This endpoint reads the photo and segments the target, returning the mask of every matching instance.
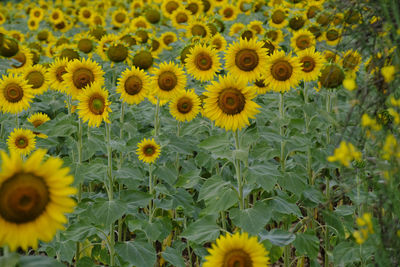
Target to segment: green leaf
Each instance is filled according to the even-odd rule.
[[[242,211],[238,209],[234,209],[229,212],[231,218],[235,225],[239,226],[241,228],[245,231],[252,235],[255,235],[259,233],[269,221],[272,215],[272,212],[269,206],[265,203],[261,202],[257,202],[254,207],[242,210]]]
[[[121,200],[127,203],[128,208],[134,210],[139,207],[146,207],[149,203],[150,199],[152,199],[152,196],[148,193],[140,191],[132,190],[125,190],[121,192]]]
[[[97,266],[94,262],[94,260],[89,257],[84,257],[80,259],[79,260],[76,265],[76,267],[93,267]]]
[[[277,177],[281,175],[280,174],[276,166],[270,163],[265,163],[261,165],[254,165],[250,167],[247,169],[248,173],[246,176],[253,177],[256,179],[257,184],[261,186],[265,191],[270,192],[274,187],[277,181]]]
[[[336,214],[328,210],[322,210],[322,213],[325,223],[330,226],[336,229],[337,233],[341,239],[345,237],[345,232],[343,226],[343,224]]]
[[[272,230],[268,232],[264,229],[259,235],[259,236],[261,240],[262,241],[267,239],[268,240],[274,245],[281,247],[285,246],[289,244],[295,240],[296,236],[292,233],[289,232],[285,230],[277,229],[272,229]]]
[[[179,177],[175,185],[177,187],[182,187],[187,189],[192,188],[196,185],[201,181],[200,172],[202,170],[198,169],[193,169],[188,172],[181,175],[179,175]]]
[[[99,201],[95,203],[91,208],[91,212],[95,215],[92,221],[96,224],[100,224],[104,226],[108,226],[115,222],[117,219],[121,218],[124,213],[125,215],[125,213],[127,209],[127,205],[121,201],[119,200],[96,200]]]
[[[221,177],[216,175],[209,178],[205,181],[200,190],[198,201],[202,200],[213,199],[226,189],[229,188],[230,183],[226,181],[223,181]]]
[[[204,217],[197,220],[189,225],[183,232],[181,236],[195,243],[199,244],[203,244],[206,242],[215,241],[218,237],[220,233],[220,227],[216,224],[215,220],[215,216],[208,215]]]
[[[214,214],[224,210],[227,210],[238,202],[238,198],[236,190],[235,192],[232,188],[226,188],[226,189],[222,191],[219,195],[206,199],[206,208],[202,210],[201,214]]]
[[[315,259],[318,255],[319,249],[319,239],[314,234],[300,233],[296,234],[296,238],[293,243],[293,244],[296,249],[296,254],[299,255],[304,255],[310,257],[311,259]]]
[[[162,257],[173,266],[180,267],[185,267],[186,265],[183,259],[182,253],[177,249],[169,247],[167,247],[162,253]]]
[[[232,143],[230,139],[230,135],[228,132],[220,135],[215,135],[211,136],[204,140],[199,143],[198,146],[207,150],[210,151],[220,150],[222,148],[226,148],[228,145],[228,147],[232,145]]]
[[[11,253],[7,256],[4,256],[0,257],[0,266],[3,267],[13,267],[17,266],[18,263],[20,258],[20,255],[16,253]]]
[[[274,211],[283,214],[292,214],[297,216],[301,218],[303,217],[298,206],[295,204],[289,202],[284,199],[279,197],[275,197],[275,198],[271,200],[271,204]]]
[[[300,196],[305,189],[306,185],[306,179],[304,175],[299,175],[301,174],[295,173],[285,172],[279,179],[279,185],[285,189],[297,195],[298,196]]]
[[[336,266],[349,266],[350,263],[359,262],[361,257],[360,252],[360,246],[355,243],[345,242],[341,242],[334,248],[333,252],[333,256],[334,262]]]
[[[138,267],[145,266],[153,266],[156,262],[157,258],[157,254],[153,246],[148,243],[144,242],[137,241],[118,243],[116,243],[115,250],[120,258],[124,261]]]
[[[20,259],[18,267],[38,267],[36,266],[45,267],[65,267],[65,265],[57,261],[53,258],[51,258],[44,256],[21,256]]]
[[[164,166],[156,167],[158,168],[154,171],[154,175],[155,175],[168,184],[171,185],[175,184],[176,180],[177,182],[178,174],[175,168],[175,166],[174,168],[172,164],[171,168]]]

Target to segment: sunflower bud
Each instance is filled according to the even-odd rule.
[[[326,88],[336,88],[341,85],[345,77],[344,71],[336,64],[329,64],[324,67],[321,71],[321,75],[319,81],[320,81],[322,86]]]
[[[18,43],[15,40],[4,37],[3,36],[3,41],[1,42],[0,49],[0,55],[6,57],[12,57],[16,55],[18,53],[19,49]]]

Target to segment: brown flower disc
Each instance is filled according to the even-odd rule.
[[[121,62],[125,60],[128,56],[128,50],[125,46],[121,44],[117,44],[117,45],[112,46],[108,49],[107,54],[108,57],[111,61],[116,62]]]
[[[196,54],[195,60],[195,64],[197,68],[203,71],[205,71],[211,69],[212,65],[212,59],[210,55],[206,53],[202,52],[197,55]]]
[[[11,83],[5,86],[3,93],[4,93],[4,96],[7,101],[8,102],[12,103],[16,103],[20,101],[23,97],[24,93],[22,87],[19,85],[15,83]]]
[[[297,48],[301,49],[302,50],[306,49],[307,48],[311,47],[312,44],[310,39],[309,36],[305,35],[303,35],[299,36],[296,40],[296,44]]]
[[[41,72],[37,71],[31,71],[26,77],[27,81],[28,79],[28,84],[32,85],[32,88],[35,89],[40,88],[43,84],[45,82],[45,78],[43,74]]]
[[[286,16],[285,12],[281,10],[277,10],[272,14],[271,19],[272,17],[272,22],[276,24],[280,24],[285,20]]]
[[[224,89],[220,94],[218,100],[218,105],[220,108],[225,114],[234,115],[239,113],[244,109],[245,105],[245,97],[238,89],[231,87]]]
[[[275,80],[281,81],[285,81],[291,78],[293,70],[293,69],[291,65],[288,61],[284,60],[279,60],[273,64],[271,68],[271,73]]]
[[[257,52],[253,50],[249,49],[242,49],[236,54],[235,59],[235,65],[240,69],[244,71],[251,71],[255,69],[258,66],[259,62],[259,58]]]
[[[94,95],[90,97],[89,102],[89,108],[91,112],[92,113],[96,115],[102,115],[105,109],[105,102],[104,98],[100,95]]]
[[[191,99],[187,97],[183,97],[181,98],[180,98],[177,104],[177,110],[182,114],[186,114],[188,113],[192,110],[193,104]]]
[[[302,58],[301,57],[300,63],[301,63],[303,68],[302,69],[303,72],[308,72],[306,73],[313,71],[316,65],[316,64],[315,60],[312,57],[306,56]]]
[[[135,76],[130,76],[125,82],[124,86],[126,93],[130,95],[134,95],[138,94],[141,90],[143,85],[142,82],[142,81],[139,77]]]
[[[76,70],[75,71],[72,76],[73,82],[76,88],[81,89],[82,89],[93,82],[94,82],[94,75],[92,71],[86,68],[80,68]]]
[[[177,83],[178,82],[177,77],[173,72],[169,71],[165,71],[159,75],[158,82],[158,86],[159,86],[161,90],[167,91],[171,91],[172,90],[176,87]]]
[[[230,251],[225,255],[224,260],[223,266],[226,267],[252,267],[253,263],[250,256],[245,252],[242,250],[233,250],[231,251]]]
[[[86,38],[84,39],[79,40],[78,45],[78,49],[83,52],[86,53],[87,53],[91,52],[93,48],[93,44],[91,40]]]

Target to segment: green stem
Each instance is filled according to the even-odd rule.
[[[179,175],[180,162],[179,161],[179,152],[176,152],[176,158],[175,163],[176,169]],[[177,123],[177,131],[176,135],[178,140],[179,140],[180,134],[181,123],[179,120]]]
[[[111,223],[110,228],[110,240],[109,245],[110,261],[110,265],[111,267],[115,266],[114,262],[115,258],[115,251],[114,246],[115,248],[114,231],[114,225],[115,224]]]
[[[309,179],[309,184],[312,185],[313,185],[312,169],[312,165],[311,148],[309,144],[307,147],[307,164],[306,166],[307,172]],[[310,119],[309,119],[306,111],[304,111],[305,127],[305,134],[308,135],[309,131],[309,129]],[[308,90],[307,83],[304,83],[304,98],[305,104],[307,107],[309,103],[308,96],[307,88]]]
[[[291,258],[291,248],[290,244],[284,247],[284,265],[285,267],[289,267],[291,266],[290,262]],[[290,217],[289,217],[286,222],[286,229],[289,230],[290,222]]]
[[[225,230],[227,230],[226,223],[226,216],[224,211],[221,211],[220,214],[221,218],[222,228]]]
[[[326,95],[326,109],[327,113],[330,113],[331,111],[331,94],[330,90],[327,90]],[[327,145],[330,144],[330,126],[329,124],[326,131]]]
[[[154,205],[153,200],[154,196],[153,195],[154,191],[153,186],[153,179],[152,170],[153,172],[152,166],[153,165],[149,164],[149,192],[151,196],[151,198],[149,202],[149,223],[152,223]]]
[[[189,240],[186,239],[187,249],[187,251],[189,262],[190,263],[189,266],[193,266],[192,259],[191,255],[190,250]],[[187,229],[187,217],[185,217],[184,220],[184,229]]]
[[[107,123],[105,124],[106,134],[106,141],[107,155],[108,163],[107,170],[107,174],[109,182],[109,189],[108,194],[110,202],[112,199],[113,201],[113,186],[112,167],[112,157],[111,138],[111,124]]]
[[[327,224],[325,227],[324,244],[325,242],[324,257],[324,265],[325,267],[329,267],[329,258],[328,254],[329,248],[329,229]],[[326,177],[326,195],[328,207],[327,207],[329,211],[330,208],[330,186],[329,179],[330,178]]]
[[[160,121],[159,116],[160,104],[160,100],[158,96],[157,98],[157,102],[155,111],[154,126],[154,135],[157,136],[159,135]]]
[[[3,256],[6,257],[9,255],[9,249],[7,245],[4,245],[3,248]]]
[[[78,121],[78,125],[77,142],[78,162],[77,162],[79,166],[82,162],[82,146],[83,148],[82,141],[82,121],[79,117]],[[82,198],[82,183],[79,183],[78,186],[77,198],[77,202],[80,203]],[[76,245],[76,250],[75,255],[76,257],[75,266],[78,261],[79,261],[80,255],[80,242],[78,241]],[[78,215],[78,219],[79,221],[79,217]]]
[[[72,107],[71,96],[68,95],[66,98],[67,107],[68,111],[68,115],[70,115],[72,112]]]
[[[240,160],[236,158],[234,159],[235,165],[236,175],[238,186],[239,202],[239,206],[240,210],[243,210],[244,208],[243,188],[243,181],[241,176],[240,161]],[[239,135],[238,130],[234,132],[235,144],[235,146],[236,150],[240,150],[240,148]]]
[[[125,104],[123,101],[121,104],[120,125],[121,123],[120,130],[120,140],[122,140],[124,136],[123,128],[124,122],[124,116]],[[122,240],[123,219],[119,217],[118,222],[118,242],[121,242]],[[121,150],[120,154],[119,163],[118,169],[121,169],[123,164],[123,153]],[[121,185],[118,186],[119,192],[123,189]]]
[[[14,128],[18,129],[19,127],[19,119],[18,115],[20,114],[16,113],[18,114],[15,114],[15,123],[16,127]]]
[[[285,141],[283,140],[285,135],[284,131],[284,127],[283,122],[285,110],[284,105],[284,92],[280,93],[280,99],[279,110],[281,122],[280,131],[280,135],[282,139],[281,142],[281,153],[280,157],[281,169],[282,172],[285,172],[285,157],[286,159],[285,152]]]

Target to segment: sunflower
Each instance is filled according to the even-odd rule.
[[[342,37],[341,35],[341,31],[339,29],[333,28],[329,28],[331,29],[327,29],[324,33],[324,36],[323,36],[327,44],[331,46],[335,46],[340,42]]]
[[[261,21],[257,20],[254,20],[249,23],[248,28],[254,31],[257,35],[260,34],[260,35],[264,34],[265,31],[263,27],[263,23]]]
[[[154,104],[152,105],[157,105],[157,102],[160,107],[163,106],[169,102],[169,99],[160,99],[155,96],[151,90],[149,90],[147,96],[146,96],[150,103]]]
[[[121,77],[118,80],[118,85],[116,89],[117,93],[121,94],[120,99],[129,104],[138,104],[143,101],[146,97],[150,89],[150,81],[148,75],[142,70],[134,66],[130,69],[127,69],[123,72]]]
[[[295,32],[301,29],[305,26],[308,21],[306,15],[303,13],[305,12],[296,11],[292,13],[288,19],[288,28],[286,28],[290,31]]]
[[[297,55],[301,64],[302,64],[302,76],[303,80],[307,82],[312,81],[318,79],[321,69],[323,66],[325,61],[323,56],[319,52],[315,51],[315,47],[311,47],[304,50],[297,52]]]
[[[298,85],[301,79],[301,64],[298,58],[290,55],[285,55],[285,51],[276,51],[268,58],[268,62],[265,67],[266,71],[264,74],[265,76],[265,82],[270,86],[272,90],[279,92],[289,91],[291,87],[294,87]]]
[[[50,14],[49,19],[49,21],[53,24],[57,24],[61,22],[64,18],[64,13],[59,8],[55,8],[55,10],[54,8]]]
[[[220,68],[220,61],[216,50],[206,45],[198,44],[191,48],[189,54],[185,60],[187,71],[190,74],[196,79],[203,81],[208,81],[213,79],[216,73]]]
[[[7,76],[2,76],[2,79],[0,81],[0,106],[2,111],[8,113],[17,114],[24,110],[28,109],[30,106],[30,102],[32,102],[33,95],[33,91],[28,83],[24,78],[11,74]]]
[[[113,34],[105,34],[107,35],[103,35],[100,40],[96,49],[96,53],[100,56],[103,61],[108,61],[107,51],[110,46],[112,42],[116,41],[120,38],[117,35]]]
[[[181,67],[172,62],[168,63],[164,62],[158,65],[158,69],[156,69],[151,73],[153,74],[151,87],[154,94],[158,97],[162,99],[170,99],[180,91],[184,89],[186,85],[186,77],[185,73]]]
[[[323,6],[322,3],[315,1],[310,1],[310,3],[308,3],[306,10],[306,14],[308,19],[311,19],[317,16],[317,14],[323,10]]]
[[[109,47],[108,47],[106,52],[108,60],[109,60],[113,63],[111,63],[111,67],[113,67],[113,64],[116,63],[124,62],[130,65],[131,61],[131,57],[129,48],[127,46],[124,42],[120,40],[116,40],[116,41],[111,42]]]
[[[208,41],[211,46],[212,47],[218,52],[224,51],[227,45],[227,42],[224,37],[220,33],[216,33],[216,34],[211,37],[210,37]]]
[[[50,65],[46,74],[46,80],[47,80],[49,84],[51,89],[61,92],[67,92],[63,83],[64,79],[63,76],[66,72],[66,67],[68,63],[68,59],[66,58],[61,59],[57,58],[55,58],[54,62],[50,64]]]
[[[161,150],[160,145],[159,145],[155,142],[154,138],[150,139],[148,139],[144,138],[138,145],[138,147],[136,151],[138,155],[139,160],[140,160],[146,163],[154,163],[155,161],[159,156],[161,152]]]
[[[187,27],[190,23],[192,19],[191,12],[182,6],[175,10],[173,12],[171,15],[172,26],[178,29],[183,29]]]
[[[283,41],[284,41],[284,36],[282,32],[282,30],[278,29],[269,29],[271,30],[267,30],[264,36],[270,40],[275,44],[277,45]]]
[[[95,45],[96,43],[94,37],[89,34],[89,32],[85,32],[75,36],[74,39],[76,42],[76,48],[80,51],[86,54],[91,54],[95,49]]]
[[[141,16],[135,18],[131,21],[130,26],[131,30],[134,31],[140,28],[145,29],[149,29],[151,26],[145,17]]]
[[[27,68],[33,65],[33,56],[29,48],[23,45],[19,45],[19,51],[10,59],[12,59],[18,62],[17,63],[10,65],[14,68],[6,70],[12,73],[21,73]]]
[[[75,188],[70,187],[73,181],[73,176],[68,175],[69,168],[61,168],[63,163],[61,159],[52,157],[43,162],[43,159],[46,154],[46,150],[40,149],[36,151],[24,162],[17,153],[12,152],[10,157],[5,152],[1,152],[2,164],[2,170],[0,174],[0,246],[7,245],[11,251],[15,251],[19,247],[27,251],[29,246],[37,250],[38,240],[50,242],[58,230],[64,229],[63,224],[67,222],[67,218],[63,213],[72,212],[76,202],[68,196],[76,193]]]
[[[239,0],[237,4],[237,5],[239,8],[240,12],[244,13],[242,14],[250,15],[252,10],[252,1],[250,0]]]
[[[79,21],[80,21],[86,24],[90,24],[93,13],[94,14],[91,8],[87,7],[81,7],[83,8],[79,9],[79,15],[78,13]]]
[[[179,8],[181,5],[180,6],[181,1],[175,0],[165,0],[167,1],[163,1],[161,7],[163,15],[169,18],[175,10]]]
[[[32,114],[27,120],[36,128],[48,121],[50,120],[50,119],[47,114],[39,112]],[[32,132],[38,137],[43,138],[47,138],[47,135],[37,132]]]
[[[18,128],[20,129],[14,129],[14,131],[10,133],[10,135],[7,140],[9,151],[13,151],[21,155],[27,155],[35,149],[35,136],[31,130],[27,129],[22,129]]]
[[[81,94],[79,94],[77,98],[79,102],[77,109],[78,109],[78,115],[84,122],[88,121],[89,127],[99,127],[103,119],[106,123],[110,123],[108,116],[111,111],[110,107],[110,103],[108,100],[108,91],[102,88],[102,84],[98,82],[94,82],[83,89]]]
[[[252,87],[252,89],[254,89],[257,95],[264,94],[267,92],[271,91],[271,88],[265,82],[265,78],[262,76],[264,75],[260,75],[258,79],[256,79]]]
[[[167,31],[162,34],[159,39],[160,39],[164,47],[165,48],[169,50],[173,48],[172,47],[168,45],[177,41],[177,37],[175,33],[170,31]]]
[[[327,88],[331,89],[336,88],[342,85],[343,81],[345,78],[345,74],[343,70],[340,66],[340,65],[333,63],[329,63],[324,66],[321,70],[321,74],[319,78],[319,84],[324,87]]]
[[[251,87],[247,87],[247,83],[241,79],[236,79],[231,75],[227,76],[221,76],[218,82],[214,82],[206,88],[204,104],[204,112],[205,116],[214,121],[216,126],[224,128],[227,130],[231,130],[235,131],[249,125],[249,118],[252,118],[260,111],[256,109],[260,107],[260,106],[251,100],[256,96],[255,92],[251,90]]]
[[[135,36],[140,43],[143,44],[147,44],[148,41],[151,36],[150,31],[143,28],[139,28],[135,33]]]
[[[288,23],[287,17],[288,9],[285,8],[281,6],[275,6],[273,10],[272,11],[268,24],[270,27],[280,29],[286,26]]]
[[[196,16],[200,15],[203,11],[204,10],[204,6],[201,0],[187,0],[185,9],[186,8],[189,11],[192,16]]]
[[[29,15],[31,20],[32,19],[33,19],[37,21],[41,21],[43,19],[44,15],[44,11],[43,9],[39,7],[36,7],[31,9]]]
[[[225,68],[229,70],[234,76],[242,80],[247,81],[254,81],[261,73],[265,67],[267,63],[267,50],[262,47],[265,43],[250,39],[251,40],[240,39],[239,42],[236,42],[230,45],[227,50],[225,56]]]
[[[70,61],[74,60],[75,59],[80,59],[80,56],[77,50],[76,51],[76,47],[74,44],[70,43],[71,44],[63,44],[57,47],[56,46],[55,56],[61,58],[66,58]]]
[[[343,55],[339,63],[340,65],[341,63],[342,68],[347,71],[358,71],[362,60],[361,55],[357,52],[359,51],[350,50],[346,51]]]
[[[235,20],[239,12],[239,10],[235,5],[226,3],[219,11],[219,13],[222,17],[222,20],[226,21],[230,21]]]
[[[112,18],[112,22],[111,20],[112,25],[116,27],[116,28],[120,28],[129,21],[128,13],[125,9],[119,8],[119,9],[114,11],[111,16]]]
[[[291,45],[292,47],[295,51],[302,50],[312,47],[315,47],[316,43],[315,37],[311,32],[307,30],[302,29],[294,33],[291,39]]]
[[[100,66],[95,62],[90,59],[86,59],[80,60],[75,59],[67,64],[66,69],[66,73],[62,77],[64,80],[64,85],[68,86],[67,93],[71,95],[74,99],[81,93],[83,88],[95,82],[96,82],[101,86],[104,82],[104,76],[103,78],[104,73]]]
[[[210,255],[205,257],[205,261],[203,267],[241,266],[242,267],[264,267],[269,266],[270,262],[269,253],[262,244],[257,241],[257,237],[249,237],[247,233],[241,233],[238,232],[233,235],[229,234],[225,236],[220,236],[208,251]]]
[[[235,23],[231,25],[229,33],[229,36],[232,36],[242,31],[246,26],[242,23]]]
[[[106,22],[104,16],[99,13],[95,12],[94,13],[89,23],[90,28],[91,27],[95,27],[94,28],[99,26],[104,27],[106,26]]]
[[[9,32],[8,30],[8,35],[9,35],[13,38],[20,42],[21,43],[25,41],[25,34],[22,33],[22,32],[15,30],[10,30]]]
[[[171,101],[169,106],[170,114],[177,120],[182,122],[186,121],[188,122],[194,119],[200,111],[201,102],[199,96],[195,93],[193,89],[188,91],[183,91],[176,95]]]
[[[204,22],[200,20],[192,20],[189,24],[186,29],[186,37],[190,38],[192,37],[209,38],[211,35],[211,31],[208,25]]]
[[[31,85],[32,90],[35,95],[39,95],[46,91],[48,88],[48,84],[45,77],[46,77],[46,70],[42,65],[36,64],[36,65],[26,68],[24,72],[23,73],[23,78],[27,80],[29,85]]]
[[[156,57],[163,51],[164,47],[164,45],[159,38],[151,38],[151,54],[155,57]]]
[[[133,65],[141,69],[146,70],[151,70],[153,65],[154,58],[151,52],[147,50],[141,50],[137,52],[136,53],[133,57],[132,61]]]
[[[160,11],[158,6],[154,5],[150,6],[152,7],[147,8],[144,15],[147,21],[152,24],[156,24],[161,20],[161,16]]]

